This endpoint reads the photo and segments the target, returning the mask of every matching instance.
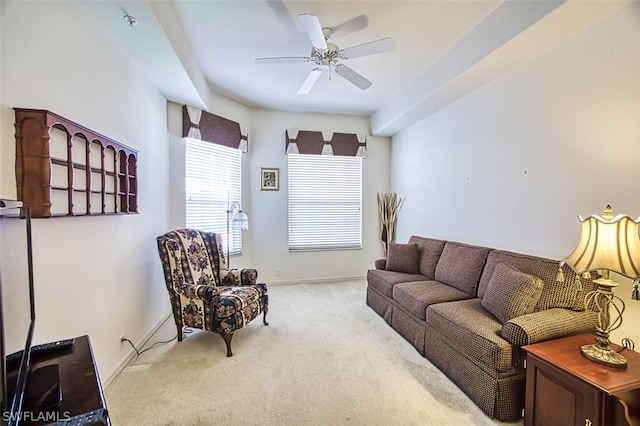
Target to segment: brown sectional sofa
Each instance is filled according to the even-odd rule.
[[[583,302],[585,293],[593,288],[593,281],[582,278],[582,291],[574,288],[575,273],[563,265],[564,282],[557,282],[559,262],[538,257],[455,242],[412,236],[407,244],[390,244],[388,259],[380,259],[375,262],[376,268],[368,271],[367,304],[392,327],[454,382],[490,417],[503,421],[512,421],[521,418],[524,405],[525,379],[524,353],[520,346],[594,330],[590,311],[585,312]]]

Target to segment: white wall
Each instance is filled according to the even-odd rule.
[[[249,218],[249,230],[243,232],[243,255],[231,258],[232,267],[252,267],[258,270],[260,281],[270,283],[337,278],[364,277],[367,269],[371,268],[375,259],[382,257],[382,246],[379,240],[379,224],[376,193],[389,191],[390,138],[368,136],[367,146],[368,156],[363,162],[363,250],[356,250],[289,253],[288,246],[287,190],[287,158],[285,152],[285,130],[289,128],[350,133],[369,133],[370,123],[367,117],[289,112],[260,109],[250,109],[214,92],[211,112],[249,126],[249,152],[243,155],[243,209]],[[172,204],[171,221],[175,228],[184,226],[184,193],[183,172],[173,173],[184,169],[184,144],[181,138],[181,106],[172,104],[170,108],[171,159],[174,182],[171,196]],[[260,191],[260,167],[280,168],[280,191]],[[276,269],[280,269],[280,276],[276,276]]]
[[[139,215],[38,219],[34,220],[33,231],[37,316],[35,343],[86,334],[90,336],[102,379],[107,382],[132,350],[118,342],[122,332],[135,343],[139,342],[167,315],[170,309],[154,238],[166,230],[168,223],[168,146],[166,101],[139,73],[93,26],[75,2],[3,2],[1,31],[2,51],[0,114],[2,143],[0,147],[0,197],[15,198],[15,148],[13,107],[47,109],[140,151],[138,164],[139,188]]]
[[[580,230],[577,215],[602,214],[605,205],[612,204],[615,213],[624,213],[636,217],[640,215],[640,22],[640,2],[629,6],[529,63],[507,74],[395,136],[392,151],[392,189],[407,198],[399,216],[398,241],[406,240],[412,234],[455,240],[560,259],[567,256],[577,244]],[[640,347],[640,333],[635,325],[640,321],[640,302],[630,301],[630,281],[621,279],[622,285],[617,292],[628,304],[623,327],[613,338],[632,337]]]

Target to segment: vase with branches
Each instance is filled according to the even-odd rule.
[[[403,198],[399,198],[396,193],[378,193],[377,196],[380,218],[380,233],[384,251],[384,257],[387,257],[389,243],[395,241],[395,235],[398,211],[403,201]]]

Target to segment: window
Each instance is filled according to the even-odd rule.
[[[299,155],[289,154],[288,158],[289,210],[289,251],[348,249],[362,249],[361,226],[362,172],[362,157],[310,155]]]
[[[208,142],[186,138],[185,175],[186,209],[186,227],[221,234],[224,248],[231,254],[241,253],[242,247],[242,230],[230,230],[230,240],[227,239],[227,212],[230,201],[241,202],[241,150],[230,148]]]

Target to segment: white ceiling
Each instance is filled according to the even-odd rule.
[[[219,0],[146,0],[98,1],[77,0],[98,28],[142,70],[168,100],[210,109],[210,89],[249,106],[294,111],[337,113],[371,116],[373,134],[391,135],[482,86],[521,63],[530,60],[629,3],[629,1],[597,1],[483,0],[344,1],[322,0],[297,1]],[[368,28],[330,40],[342,48],[386,37],[393,37],[397,48],[391,52],[343,61],[347,65],[374,83],[369,89],[361,90],[336,74],[324,73],[308,95],[297,95],[298,89],[313,67],[313,63],[291,63],[272,65],[255,65],[254,58],[274,56],[310,56],[311,43],[298,18],[303,12],[316,15],[323,26],[331,27],[363,14],[368,17]],[[129,27],[123,18],[126,13],[136,18],[138,25]]]

